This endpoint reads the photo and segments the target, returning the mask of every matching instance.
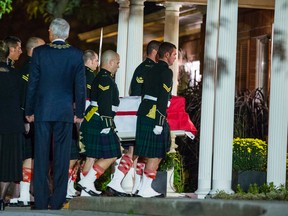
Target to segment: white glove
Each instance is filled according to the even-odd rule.
[[[106,128],[102,129],[103,130],[99,133],[104,134],[108,134],[109,133],[111,128]]]
[[[25,123],[24,125],[25,129],[25,133],[28,134],[30,130],[30,124],[29,123]]]
[[[162,133],[163,129],[163,127],[161,126],[156,125],[153,130],[153,131],[155,135],[160,135]]]
[[[168,101],[167,108],[169,108],[171,103],[171,101]]]

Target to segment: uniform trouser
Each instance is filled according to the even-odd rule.
[[[73,123],[63,122],[35,122],[35,132],[34,177],[34,187],[35,209],[47,209],[49,204],[52,209],[60,209],[65,201],[66,197],[69,165],[70,154],[72,139],[72,131]],[[49,155],[50,149],[52,149],[53,161],[53,178],[53,190],[51,196],[50,195],[48,179],[49,161]],[[52,143],[53,147],[49,148]]]

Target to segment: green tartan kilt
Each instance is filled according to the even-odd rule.
[[[114,130],[111,129],[109,133],[107,134],[102,134],[100,133],[103,128],[102,121],[99,115],[94,114],[90,120],[88,122],[85,118],[81,125],[80,132],[80,142],[85,145],[85,150],[86,150],[85,154],[87,157],[98,158],[96,159],[105,158],[110,158],[117,157],[117,158],[121,157],[120,141],[118,136],[117,135]]]
[[[145,116],[137,116],[136,138],[135,153],[135,155],[151,158],[164,158],[166,154],[170,149],[171,142],[170,131],[169,125],[168,124],[166,120],[164,124],[162,133],[159,135],[155,135],[153,131],[153,130],[155,126],[155,120],[147,117]]]

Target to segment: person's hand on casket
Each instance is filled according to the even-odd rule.
[[[103,129],[102,129],[100,133],[103,134],[108,134],[109,133],[111,128],[105,128]]]
[[[163,129],[163,127],[161,126],[156,125],[153,130],[153,131],[155,135],[160,135],[162,133]]]

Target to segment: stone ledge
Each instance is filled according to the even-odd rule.
[[[250,201],[228,200],[214,200],[210,199],[202,200],[198,200],[187,198],[150,198],[106,197],[76,197],[69,202],[69,210],[76,210],[95,211],[104,212],[110,212],[127,214],[150,215],[157,215],[162,216],[166,215],[181,216],[185,215],[202,216],[223,216],[227,215],[240,216],[252,216],[256,215],[275,216],[279,216],[288,212],[288,207],[287,202],[259,201]]]

